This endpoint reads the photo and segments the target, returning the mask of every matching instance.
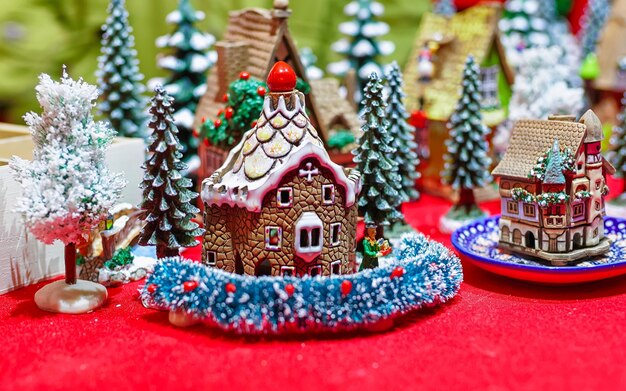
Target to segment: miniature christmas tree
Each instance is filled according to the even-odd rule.
[[[509,118],[513,121],[521,119],[546,119],[551,114],[576,114],[583,108],[583,90],[580,86],[581,82],[571,64],[566,63],[567,58],[561,48],[554,46],[547,48],[535,48],[525,51],[524,58],[519,67],[509,106]]]
[[[183,155],[185,162],[197,155],[198,139],[191,134],[196,106],[206,89],[206,79],[207,71],[214,63],[215,52],[207,52],[215,40],[212,35],[202,32],[196,27],[196,23],[204,19],[204,13],[194,9],[189,0],[179,0],[178,9],[167,15],[167,22],[176,26],[174,32],[157,39],[157,47],[170,49],[172,54],[158,58],[158,65],[169,72],[168,76],[163,82],[164,89],[174,98],[173,105],[174,112],[173,117],[179,130],[180,140],[183,146]]]
[[[363,109],[361,119],[365,123],[362,127],[363,133],[354,152],[354,161],[362,175],[362,186],[361,195],[358,202],[359,208],[364,215],[366,225],[382,227],[398,221],[403,218],[399,208],[403,200],[403,196],[400,190],[401,180],[398,170],[398,164],[390,158],[396,153],[391,135],[388,131],[389,123],[386,118],[386,104],[383,99],[383,87],[377,75],[373,72],[364,90]]]
[[[323,70],[316,66],[317,61],[317,57],[310,48],[306,47],[300,50],[300,58],[302,63],[305,68],[306,73],[308,80],[318,80],[323,78],[324,74]]]
[[[433,12],[444,16],[449,17],[453,15],[458,11],[454,3],[454,0],[436,0],[433,8]]]
[[[34,297],[39,308],[54,312],[77,313],[86,312],[100,306],[106,299],[106,289],[99,284],[76,279],[76,247],[84,241],[95,226],[106,217],[108,211],[118,199],[125,184],[122,174],[112,174],[106,166],[105,153],[116,133],[103,122],[94,122],[91,111],[97,96],[97,88],[80,80],[74,81],[64,72],[59,84],[43,73],[37,88],[37,98],[43,110],[42,114],[28,113],[23,117],[30,128],[34,143],[33,160],[27,161],[14,157],[10,163],[15,178],[22,186],[22,196],[17,200],[16,211],[22,215],[26,226],[37,239],[49,245],[58,239],[65,244],[65,280],[57,281],[45,286]]]
[[[228,94],[224,96],[226,107],[218,113],[217,119],[213,120],[209,119],[203,122],[200,132],[200,137],[211,144],[223,149],[228,149],[234,144],[240,140],[244,132],[250,129],[259,117],[263,106],[263,102],[266,91],[266,84],[250,77],[249,73],[245,72],[241,72],[239,79],[231,83],[229,86]]]
[[[626,178],[626,94],[623,95],[621,102],[623,106],[622,111],[618,116],[618,124],[613,127],[613,132],[610,143],[612,147],[612,149],[609,156],[612,163],[616,169],[615,175],[620,178]],[[616,201],[622,204],[626,204],[626,184]]]
[[[128,13],[125,7],[125,0],[111,0],[108,9],[109,16],[102,28],[101,55],[98,60],[98,69],[96,73],[101,94],[101,101],[98,108],[100,114],[108,120],[119,135],[129,137],[145,137],[143,129],[147,118],[144,112],[147,100],[142,96],[145,88],[141,81],[143,77],[139,70],[136,50],[134,48],[134,37],[128,21]]]
[[[393,139],[393,147],[397,150],[393,157],[398,165],[398,171],[401,179],[402,191],[406,201],[415,200],[419,198],[419,194],[415,187],[415,182],[420,176],[416,168],[419,163],[417,152],[417,145],[414,141],[415,137],[414,133],[416,129],[407,122],[409,115],[403,102],[405,95],[403,91],[404,84],[401,72],[398,65],[394,60],[387,74],[387,82],[389,89],[389,93],[387,97],[387,116],[389,123],[389,132]]]
[[[172,117],[173,107],[172,99],[161,86],[157,86],[150,110],[152,117],[149,126],[153,131],[148,149],[148,157],[143,166],[145,170],[143,181],[140,186],[143,190],[143,202],[141,207],[146,213],[146,223],[141,232],[139,241],[140,245],[156,245],[158,258],[178,255],[179,247],[191,247],[197,244],[195,237],[205,232],[192,219],[199,210],[191,202],[197,198],[198,194],[188,189],[193,186],[191,180],[182,176],[180,172],[186,169],[186,164],[181,161],[183,148],[178,139],[178,130]]]
[[[380,55],[388,55],[392,53],[395,47],[391,41],[377,41],[376,38],[388,33],[390,27],[385,23],[375,19],[383,14],[384,8],[381,3],[371,0],[354,0],[345,6],[344,13],[355,19],[340,24],[339,30],[351,39],[342,39],[334,43],[332,47],[335,52],[347,57],[345,60],[329,64],[328,71],[333,74],[341,77],[345,76],[349,69],[355,69],[357,82],[357,94],[364,88],[372,71],[382,75],[382,69],[376,58]],[[352,97],[356,103],[361,101],[360,96]]]
[[[517,67],[523,57],[522,52],[528,48],[549,46],[552,42],[549,30],[550,21],[546,19],[548,12],[542,7],[545,7],[543,0],[508,0],[505,4],[505,8],[503,16],[499,23],[499,28],[501,32],[501,40],[506,50],[507,60],[511,65]]]
[[[449,122],[450,137],[446,142],[447,152],[444,157],[446,162],[442,177],[444,183],[459,191],[459,200],[453,207],[446,217],[452,220],[461,220],[479,216],[483,214],[477,206],[474,197],[474,188],[485,186],[491,179],[489,171],[491,160],[488,156],[488,144],[485,137],[489,134],[489,128],[483,124],[480,109],[479,68],[472,56],[468,56],[463,73],[463,77],[461,97]]]
[[[610,11],[611,5],[609,0],[589,0],[581,21],[581,30],[579,30],[578,36],[582,49],[582,55],[583,63],[580,70],[581,76],[585,79],[595,79],[599,74],[599,65],[595,53],[597,43]]]

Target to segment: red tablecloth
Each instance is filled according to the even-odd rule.
[[[187,390],[228,389],[304,389],[370,390],[393,389],[626,389],[626,277],[572,287],[547,287],[526,284],[486,273],[464,262],[465,281],[458,296],[446,305],[416,313],[388,332],[380,334],[359,334],[334,338],[249,339],[222,335],[219,331],[200,326],[189,329],[176,329],[168,324],[166,313],[144,309],[138,300],[137,283],[109,290],[110,298],[105,307],[93,313],[77,316],[48,314],[37,309],[31,298],[41,284],[0,296],[0,389],[166,389]],[[424,195],[421,200],[404,208],[408,221],[428,235],[449,245],[449,239],[435,230],[436,222],[449,206],[447,202]],[[498,202],[482,205],[492,212],[497,212]]]

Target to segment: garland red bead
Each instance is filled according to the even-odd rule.
[[[351,291],[353,286],[352,282],[348,280],[344,280],[341,284],[340,289],[343,296],[347,296]]]
[[[266,89],[263,87],[261,86],[257,88],[257,94],[262,97],[264,97],[266,93]]]
[[[228,102],[229,97],[228,94],[224,94],[222,98],[222,100],[224,103]]]
[[[214,124],[215,128],[219,128],[220,127],[222,123],[221,119],[216,119],[214,122]]]
[[[191,280],[183,283],[183,290],[186,292],[190,292],[194,290],[198,287],[198,282],[193,280]]]
[[[158,286],[157,285],[153,283],[154,284],[149,284],[147,287],[147,291],[152,294],[156,292],[158,288]]]
[[[402,277],[404,274],[404,268],[400,266],[398,266],[394,268],[390,276],[391,279],[396,278]]]
[[[232,118],[234,113],[234,109],[231,107],[227,107],[224,112],[225,117],[226,119],[230,119]]]
[[[242,80],[248,80],[250,78],[250,74],[248,72],[242,71],[241,73],[240,71],[239,78]]]
[[[235,293],[237,289],[235,285],[236,284],[231,283],[227,283],[225,287],[226,292],[230,294]]]
[[[288,295],[290,298],[295,292],[295,286],[294,288],[293,284],[287,284],[285,287],[285,291]]]

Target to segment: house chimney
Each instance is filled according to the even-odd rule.
[[[218,92],[215,97],[215,100],[221,102],[223,95],[227,93],[229,84],[238,78],[239,73],[246,70],[248,66],[248,43],[239,41],[238,42],[220,41],[215,44],[215,46],[218,57],[216,68],[218,83]]]
[[[571,122],[575,122],[576,120],[576,116],[574,115],[567,115],[551,114],[553,115],[549,115],[548,120],[557,121]]]
[[[271,11],[272,19],[271,34],[274,35],[277,31],[281,24],[286,21],[291,14],[291,10],[289,8],[289,0],[274,0],[273,4],[273,8]]]

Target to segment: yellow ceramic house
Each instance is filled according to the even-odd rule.
[[[448,137],[447,124],[460,97],[463,68],[468,55],[472,55],[481,68],[481,87],[483,120],[486,125],[493,129],[506,120],[508,114],[507,110],[514,76],[506,61],[503,48],[500,42],[497,25],[501,15],[501,7],[495,3],[471,7],[448,18],[432,13],[424,14],[414,47],[404,72],[407,98],[407,106],[411,111],[419,109],[420,96],[423,101],[423,109],[428,119],[428,145],[431,156],[423,167],[423,180],[425,191],[450,197],[454,196],[452,191],[441,184],[440,174],[443,168],[445,148],[444,142]],[[419,81],[418,66],[419,57],[425,46],[433,48],[432,64],[433,68],[433,77],[427,81]]]

